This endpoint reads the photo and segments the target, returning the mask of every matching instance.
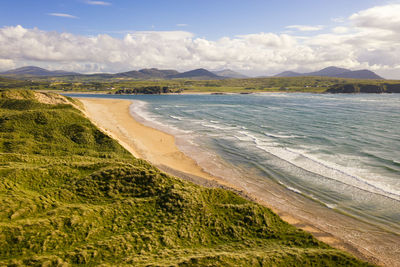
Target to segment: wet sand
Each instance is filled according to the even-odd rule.
[[[179,150],[175,143],[174,136],[144,125],[138,122],[131,116],[129,107],[133,103],[129,100],[90,98],[78,98],[84,105],[86,115],[100,128],[116,140],[136,157],[144,159],[168,173],[204,186],[221,187],[233,190],[246,197],[270,208],[286,221],[295,226],[311,233],[320,240],[340,249],[345,250],[360,258],[376,264],[388,266],[400,266],[400,236],[385,231],[376,227],[339,213],[302,196],[292,192],[272,181],[258,178],[256,176],[243,179],[232,177],[215,177],[208,173],[192,159]]]

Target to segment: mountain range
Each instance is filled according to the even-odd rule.
[[[330,77],[342,78],[365,79],[383,79],[382,77],[369,70],[363,69],[365,70],[357,70],[353,71],[348,69],[331,66],[318,71],[306,73],[301,73],[290,71],[286,71],[278,74],[273,77],[290,77],[313,76],[319,76]]]
[[[154,68],[129,71],[113,74],[104,73],[88,74],[83,74],[58,70],[56,71],[51,71],[41,68],[34,66],[28,66],[15,69],[0,73],[1,76],[12,77],[41,77],[80,76],[86,76],[94,78],[96,77],[101,78],[121,78],[144,79],[142,80],[151,79],[177,79],[181,78],[190,79],[202,79],[206,80],[217,79],[234,78],[229,76],[233,74],[236,78],[242,74],[240,74],[227,69],[225,73],[227,75],[225,76],[218,75],[212,72],[202,68],[189,71],[181,73],[175,70],[162,70]]]
[[[0,73],[1,76],[17,78],[42,77],[80,76],[85,77],[109,79],[107,78],[124,78],[144,80],[155,79],[184,79],[207,80],[213,80],[235,78],[248,78],[248,77],[240,73],[228,69],[212,72],[202,68],[188,71],[186,72],[179,72],[175,70],[162,70],[154,68],[144,69],[118,73],[114,74],[103,73],[91,74],[82,74],[74,72],[70,72],[61,70],[52,71],[33,66],[27,66]],[[367,70],[358,70],[354,71],[347,69],[335,67],[328,67],[318,71],[306,73],[301,73],[290,71],[286,71],[273,76],[276,77],[290,77],[313,76],[319,76],[343,78],[366,79],[384,79],[371,71]]]
[[[161,70],[154,68],[150,68],[152,69],[142,69],[138,71],[132,71],[114,74],[112,75],[119,77],[124,78],[122,77],[141,79],[157,78],[161,79],[165,79],[171,76],[179,74],[179,72],[175,70]]]

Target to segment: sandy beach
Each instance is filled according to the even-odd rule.
[[[216,177],[210,174],[189,157],[179,150],[175,143],[175,138],[171,135],[144,125],[136,121],[131,115],[129,109],[132,102],[128,100],[92,98],[78,98],[85,106],[84,112],[98,127],[116,140],[136,157],[145,159],[166,172],[201,185],[210,186],[218,186],[231,189],[257,202],[270,208],[288,222],[300,228],[313,234],[316,238],[333,246],[347,251],[358,257],[380,265],[391,266],[400,266],[400,236],[385,231],[329,209],[298,194],[292,192],[274,182],[264,179],[260,180],[242,181],[228,177]]]

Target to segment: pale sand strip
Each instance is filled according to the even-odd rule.
[[[136,121],[129,113],[129,107],[132,103],[129,101],[110,99],[86,99],[80,98],[79,100],[84,104],[86,114],[96,125],[115,139],[136,157],[144,159],[157,166],[166,166],[176,171],[185,173],[192,176],[197,176],[226,185],[225,181],[212,176],[205,172],[198,166],[194,160],[188,157],[177,148],[175,144],[175,140],[173,136],[144,125]]]
[[[214,177],[206,172],[192,159],[188,157],[177,148],[174,137],[170,135],[137,122],[130,114],[129,108],[132,102],[127,100],[91,98],[78,98],[85,106],[85,114],[100,128],[116,140],[136,157],[147,160],[166,172],[201,185],[210,186],[219,186],[231,189],[253,200],[270,208],[288,222],[302,229],[311,233],[320,240],[338,248],[346,250],[360,258],[379,264],[389,266],[400,266],[400,237],[392,234],[383,232],[369,225],[330,210],[297,194],[292,193],[271,181],[261,180],[244,182],[225,178]]]

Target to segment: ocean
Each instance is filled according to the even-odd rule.
[[[266,179],[278,184],[295,194],[299,194],[331,209],[377,226],[388,231],[400,234],[400,95],[392,94],[349,94],[261,93],[246,95],[141,95],[134,96],[94,95],[98,97],[130,99],[135,102],[131,107],[131,114],[143,123],[170,133],[176,137],[178,147],[186,154],[194,159],[207,171],[217,176],[230,176],[240,182],[242,186]]]

